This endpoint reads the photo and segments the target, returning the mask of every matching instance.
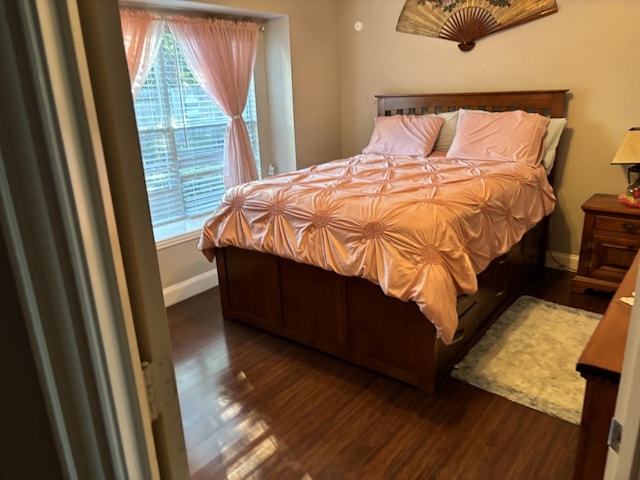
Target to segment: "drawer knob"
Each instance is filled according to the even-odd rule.
[[[637,232],[640,227],[640,225],[632,223],[624,222],[623,224],[622,222],[622,227],[625,231],[626,232],[630,234],[634,234],[637,233]]]

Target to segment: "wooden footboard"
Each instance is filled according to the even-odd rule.
[[[543,225],[535,227],[507,254],[495,260],[479,277],[479,293],[458,298],[459,326],[454,345],[446,346],[437,338],[434,326],[424,317],[415,304],[386,296],[378,286],[361,278],[341,276],[329,271],[262,253],[229,247],[216,250],[223,318],[238,320],[415,386],[429,393],[434,393],[438,381],[472,346],[519,290],[519,279],[524,279],[523,269],[532,267],[538,264]]]

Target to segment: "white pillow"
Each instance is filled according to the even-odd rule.
[[[544,139],[545,144],[542,162],[548,174],[549,174],[554,164],[556,154],[556,150],[563,131],[567,122],[567,118],[551,118]]]
[[[436,114],[436,116],[444,119],[445,121],[441,128],[435,145],[433,149],[434,151],[447,152],[450,147],[454,137],[458,120],[459,110],[448,112],[443,112]]]

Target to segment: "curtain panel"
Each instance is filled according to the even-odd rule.
[[[259,28],[258,23],[208,18],[173,17],[167,19],[167,23],[177,42],[189,67],[198,81],[211,98],[230,119],[225,136],[225,154],[223,171],[225,188],[259,179],[248,133],[242,114],[245,107],[257,51]]]
[[[125,51],[131,85],[132,96],[135,100],[151,69],[159,49],[164,29],[165,21],[150,12],[132,9],[121,9],[120,14]]]

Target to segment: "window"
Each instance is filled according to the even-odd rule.
[[[191,222],[194,217],[210,214],[218,205],[225,191],[223,180],[224,139],[228,118],[202,89],[189,69],[172,34],[165,30],[157,58],[134,104],[141,148],[147,192],[156,242],[201,228],[201,221]],[[258,132],[254,87],[252,81],[243,117],[246,123],[259,171],[259,155]]]

